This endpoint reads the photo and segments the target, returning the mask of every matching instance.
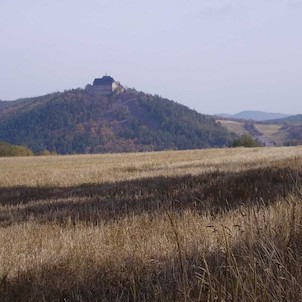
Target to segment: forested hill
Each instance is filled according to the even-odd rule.
[[[26,146],[36,152],[46,149],[62,154],[138,151],[146,151],[172,149],[189,149],[226,146],[233,138],[231,134],[211,117],[199,113],[175,102],[156,96],[149,95],[133,90],[129,90],[109,96],[103,96],[93,89],[76,89],[59,93],[50,94],[45,96],[7,102],[0,102],[0,141]]]

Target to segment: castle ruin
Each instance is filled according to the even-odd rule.
[[[122,91],[123,89],[120,83],[115,81],[114,80],[113,78],[107,75],[106,75],[101,78],[96,78],[93,83],[92,87],[97,90],[100,94],[105,95],[109,95],[118,90]]]

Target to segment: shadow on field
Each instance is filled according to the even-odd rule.
[[[29,220],[38,222],[55,221],[62,224],[68,220],[74,222],[82,221],[94,223],[101,221],[117,220],[128,215],[134,215],[144,213],[151,213],[166,210],[178,210],[191,209],[200,213],[207,211],[214,215],[222,211],[233,209],[242,205],[262,204],[266,205],[275,201],[279,197],[285,197],[298,189],[302,171],[291,168],[269,167],[271,168],[260,168],[236,173],[222,172],[214,172],[195,176],[191,175],[176,177],[158,177],[132,180],[113,183],[93,184],[84,184],[79,186],[63,188],[56,187],[52,188],[35,187],[12,187],[0,189],[0,225],[5,226]]]
[[[193,248],[165,257],[148,262],[131,255],[124,259],[117,261],[113,257],[105,263],[97,263],[89,258],[79,258],[66,259],[53,264],[48,263],[28,271],[20,273],[14,278],[9,280],[4,277],[0,282],[0,296],[4,302],[17,301],[178,301],[301,301],[302,295],[302,289],[300,283],[302,274],[300,262],[302,247],[301,228],[291,242],[279,236],[259,242],[250,243],[248,239],[230,247],[226,252],[220,250],[209,252],[205,256],[197,250]]]

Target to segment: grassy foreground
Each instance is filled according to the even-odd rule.
[[[29,158],[0,158],[0,301],[298,301],[302,300],[302,148],[298,147],[282,148],[227,149],[128,154],[35,157]]]

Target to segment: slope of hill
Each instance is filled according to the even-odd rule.
[[[284,114],[280,113],[271,113],[259,111],[243,111],[233,115],[229,114],[219,114],[217,115],[225,118],[240,119],[246,120],[261,121],[265,121],[269,120],[285,118],[289,116],[289,115]]]
[[[62,154],[137,151],[145,151],[171,149],[189,149],[226,146],[234,138],[226,129],[216,122],[212,117],[200,114],[184,106],[160,97],[149,95],[133,90],[129,90],[109,96],[103,96],[96,90],[88,89],[78,89],[51,94],[45,96],[8,102],[1,102],[0,109],[0,140],[8,142],[27,146],[36,152],[45,149]]]
[[[283,124],[292,123],[290,124],[297,123],[302,123],[302,114],[296,114],[298,115],[294,115],[282,118],[276,119],[269,121],[271,123]]]

